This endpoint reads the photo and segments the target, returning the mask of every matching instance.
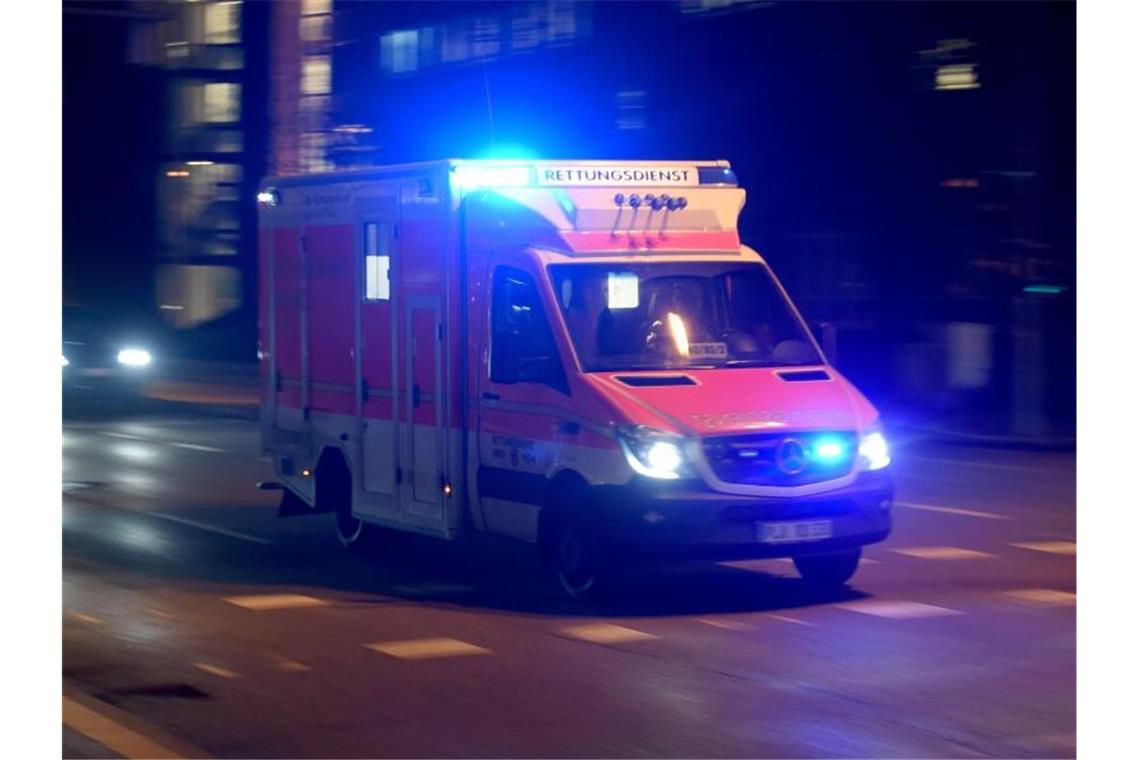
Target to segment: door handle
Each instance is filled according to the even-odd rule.
[[[488,392],[483,392],[482,397],[483,399],[487,400],[500,401],[500,396],[498,393]]]

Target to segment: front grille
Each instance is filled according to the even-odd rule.
[[[848,474],[854,465],[857,452],[857,436],[852,432],[815,431],[802,433],[782,432],[706,438],[703,444],[705,456],[716,477],[727,483],[762,486],[797,486],[832,480]]]

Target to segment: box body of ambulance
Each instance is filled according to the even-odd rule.
[[[612,568],[635,558],[689,556],[728,558],[792,556],[808,580],[845,582],[858,564],[860,546],[885,539],[891,528],[890,461],[877,410],[833,367],[763,258],[740,241],[736,225],[746,194],[724,161],[603,162],[451,160],[360,171],[266,180],[259,195],[260,353],[263,445],[296,512],[332,513],[340,539],[350,545],[379,530],[407,530],[448,538],[481,531],[535,543],[572,595],[589,589]]]

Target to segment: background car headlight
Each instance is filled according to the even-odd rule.
[[[62,357],[62,366],[64,367],[68,366],[70,362],[69,361],[65,355],[63,356]]]
[[[677,479],[687,472],[684,454],[681,447],[683,439],[664,432],[641,426],[623,426],[617,429],[619,443],[627,461],[635,472],[650,478],[671,480]]]
[[[126,348],[119,351],[117,357],[117,361],[122,365],[139,367],[149,365],[151,362],[152,358],[149,352],[143,349],[135,348]]]
[[[859,448],[859,455],[865,470],[876,470],[884,468],[890,464],[891,460],[887,443],[885,438],[881,432],[875,431],[865,435],[860,439]]]

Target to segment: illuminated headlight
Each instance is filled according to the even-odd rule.
[[[667,433],[640,426],[624,426],[617,429],[619,442],[624,455],[631,468],[637,473],[651,478],[668,480],[677,479],[686,473],[685,459],[681,446],[683,439]]]
[[[865,435],[860,439],[859,454],[863,469],[870,470],[876,470],[884,468],[891,463],[888,445],[885,438],[881,432],[875,431]]]
[[[62,356],[62,366],[64,367],[68,366],[70,362],[69,361],[66,356]]]
[[[117,362],[126,366],[140,367],[149,365],[152,359],[151,354],[147,351],[143,349],[133,348],[127,348],[119,351],[117,355]]]

